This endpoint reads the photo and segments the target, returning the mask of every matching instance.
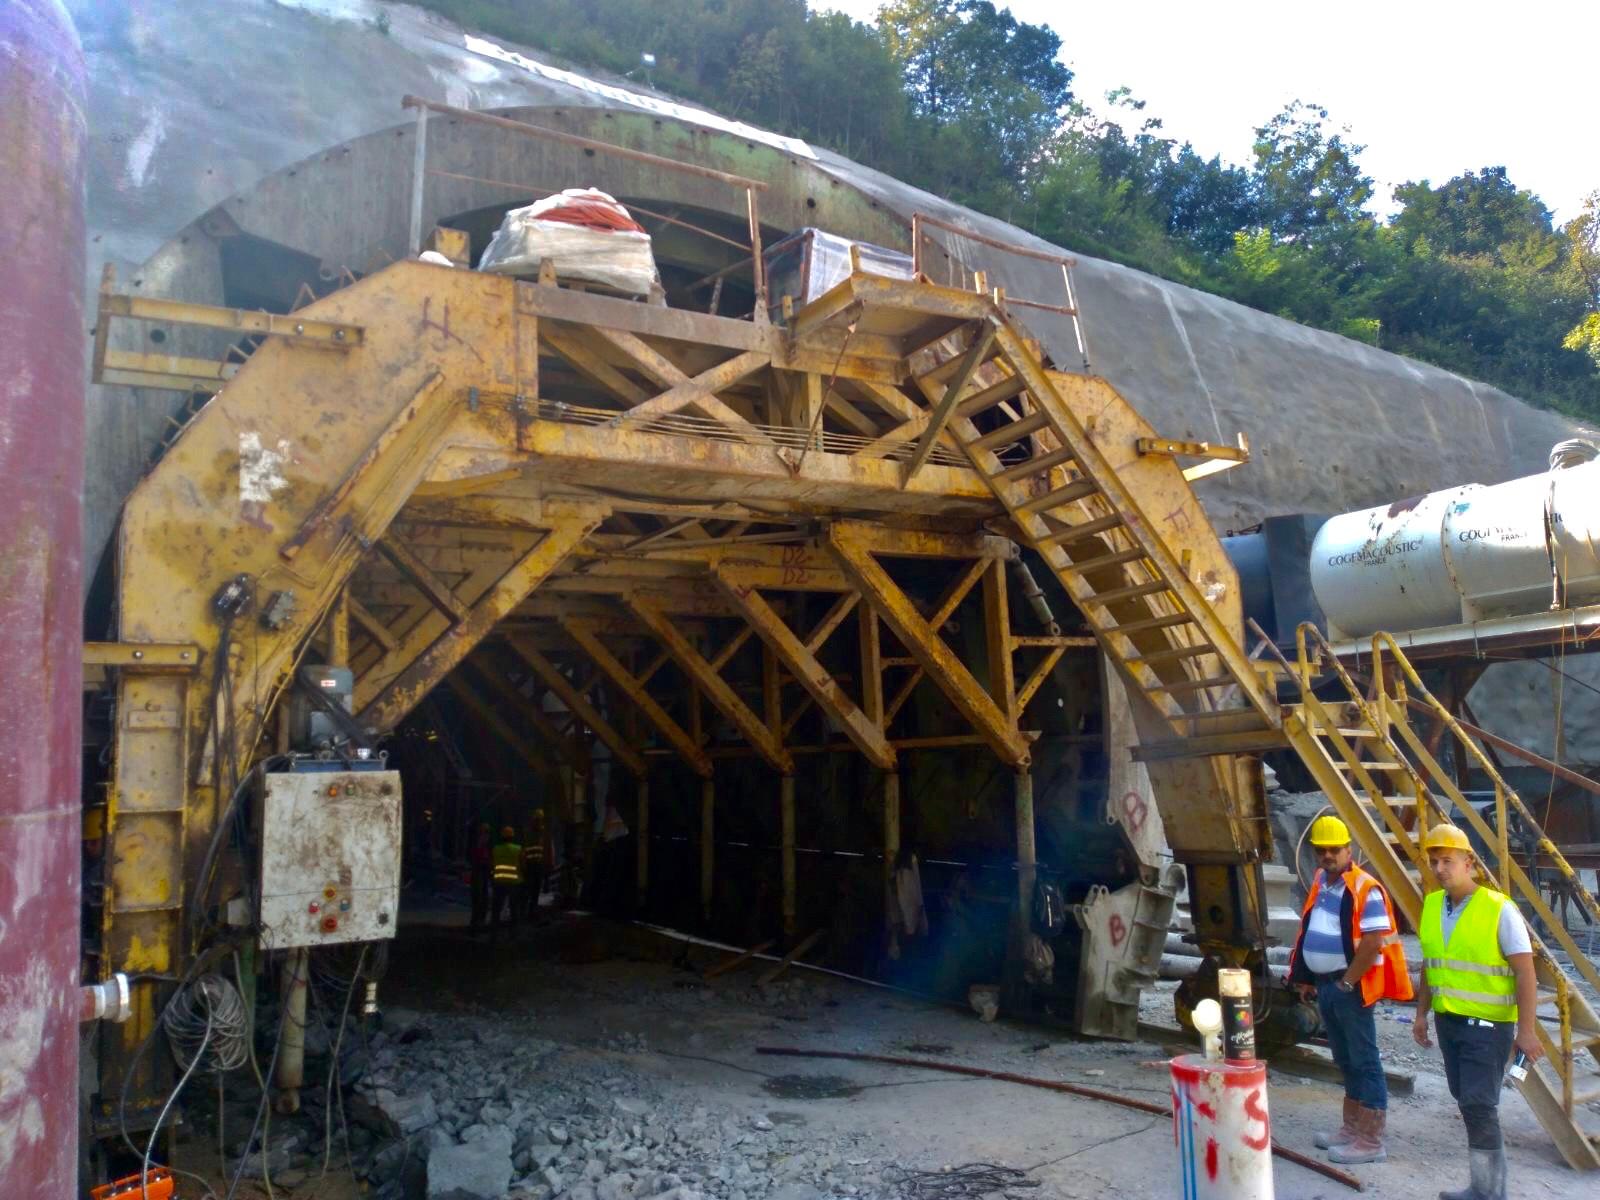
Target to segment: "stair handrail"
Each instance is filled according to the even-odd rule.
[[[1536,853],[1548,856],[1577,894],[1580,903],[1595,921],[1600,922],[1600,904],[1581,882],[1576,873],[1513,788],[1506,782],[1493,762],[1444,705],[1427,687],[1391,634],[1379,632],[1372,635],[1375,673],[1381,684],[1381,658],[1386,653],[1394,661],[1421,699],[1421,703],[1443,722],[1494,784],[1497,795],[1497,810],[1500,817],[1501,865],[1506,895],[1511,893],[1508,822],[1504,818],[1505,806],[1509,802],[1536,839]],[[1473,811],[1470,815],[1481,826],[1481,818]]]
[[[1296,644],[1300,677],[1298,681],[1303,698],[1312,696],[1310,657],[1307,642],[1314,642],[1321,661],[1329,665],[1340,680],[1367,726],[1381,737],[1385,746],[1405,769],[1417,804],[1417,827],[1416,838],[1418,845],[1426,830],[1433,822],[1436,807],[1432,790],[1409,757],[1403,754],[1389,733],[1389,721],[1374,709],[1338,658],[1324,634],[1313,622],[1307,621],[1297,627]],[[1421,868],[1420,856],[1407,854]]]

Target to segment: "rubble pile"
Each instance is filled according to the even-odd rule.
[[[645,1035],[627,1032],[596,1039],[591,1047],[571,1047],[522,1032],[513,1025],[465,1016],[390,1014],[387,1031],[371,1035],[360,1052],[365,1069],[346,1096],[351,1164],[378,1200],[688,1200],[822,1200],[828,1196],[870,1199],[880,1193],[882,1163],[870,1160],[856,1136],[818,1138],[800,1113],[737,1110],[705,1104],[703,1090],[688,1100],[674,1097],[670,1082],[631,1067],[626,1057],[651,1054]],[[283,1153],[283,1141],[274,1136],[272,1154]],[[303,1130],[282,1137],[305,1139]]]

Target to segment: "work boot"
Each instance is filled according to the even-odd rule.
[[[1358,1102],[1347,1095],[1343,1101],[1342,1123],[1338,1131],[1317,1133],[1314,1137],[1314,1144],[1317,1148],[1328,1149],[1350,1143],[1356,1139],[1356,1125],[1361,1107]]]
[[[1506,1200],[1506,1184],[1507,1174],[1503,1147],[1493,1150],[1483,1150],[1473,1149],[1469,1151],[1470,1184],[1466,1189],[1439,1192],[1439,1200]]]
[[[1345,1164],[1359,1164],[1385,1161],[1387,1156],[1383,1138],[1386,1122],[1386,1110],[1359,1106],[1355,1126],[1356,1136],[1351,1142],[1331,1147],[1328,1156],[1330,1162]]]

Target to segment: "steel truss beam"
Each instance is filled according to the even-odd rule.
[[[552,517],[550,531],[508,569],[492,587],[444,634],[434,640],[391,681],[380,694],[362,709],[357,719],[372,729],[391,730],[417,702],[456,666],[559,565],[582,539],[590,535],[608,513],[606,509],[587,509],[562,517]]]
[[[1031,760],[1029,745],[1007,713],[989,695],[938,635],[937,628],[924,619],[904,591],[896,584],[850,527],[842,523],[829,526],[829,545],[838,562],[927,675],[935,681],[961,714],[980,732],[997,755],[1009,766],[1024,768]]]
[[[780,740],[721,677],[717,670],[673,625],[665,614],[637,594],[624,597],[624,604],[647,626],[682,669],[687,673],[699,691],[729,720],[773,768],[783,774],[790,774],[795,770],[792,758],[783,747]]]
[[[716,579],[732,603],[737,606],[765,645],[778,657],[815,703],[840,723],[849,739],[875,765],[886,770],[894,767],[897,758],[882,729],[858,707],[815,654],[860,599],[854,595],[844,596],[805,642],[798,638],[752,585],[745,583],[739,569],[726,563],[716,569]]]
[[[704,779],[711,779],[713,772],[711,760],[695,739],[676,722],[646,690],[644,679],[633,675],[602,643],[591,623],[573,617],[560,617],[560,626],[602,673],[609,678],[651,723],[692,770]]]

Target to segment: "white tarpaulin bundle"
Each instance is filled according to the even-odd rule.
[[[478,269],[488,272],[520,276],[535,276],[543,260],[550,260],[557,278],[600,283],[634,295],[647,295],[658,282],[650,237],[612,196],[594,189],[569,189],[523,208],[509,211],[481,257]]]

